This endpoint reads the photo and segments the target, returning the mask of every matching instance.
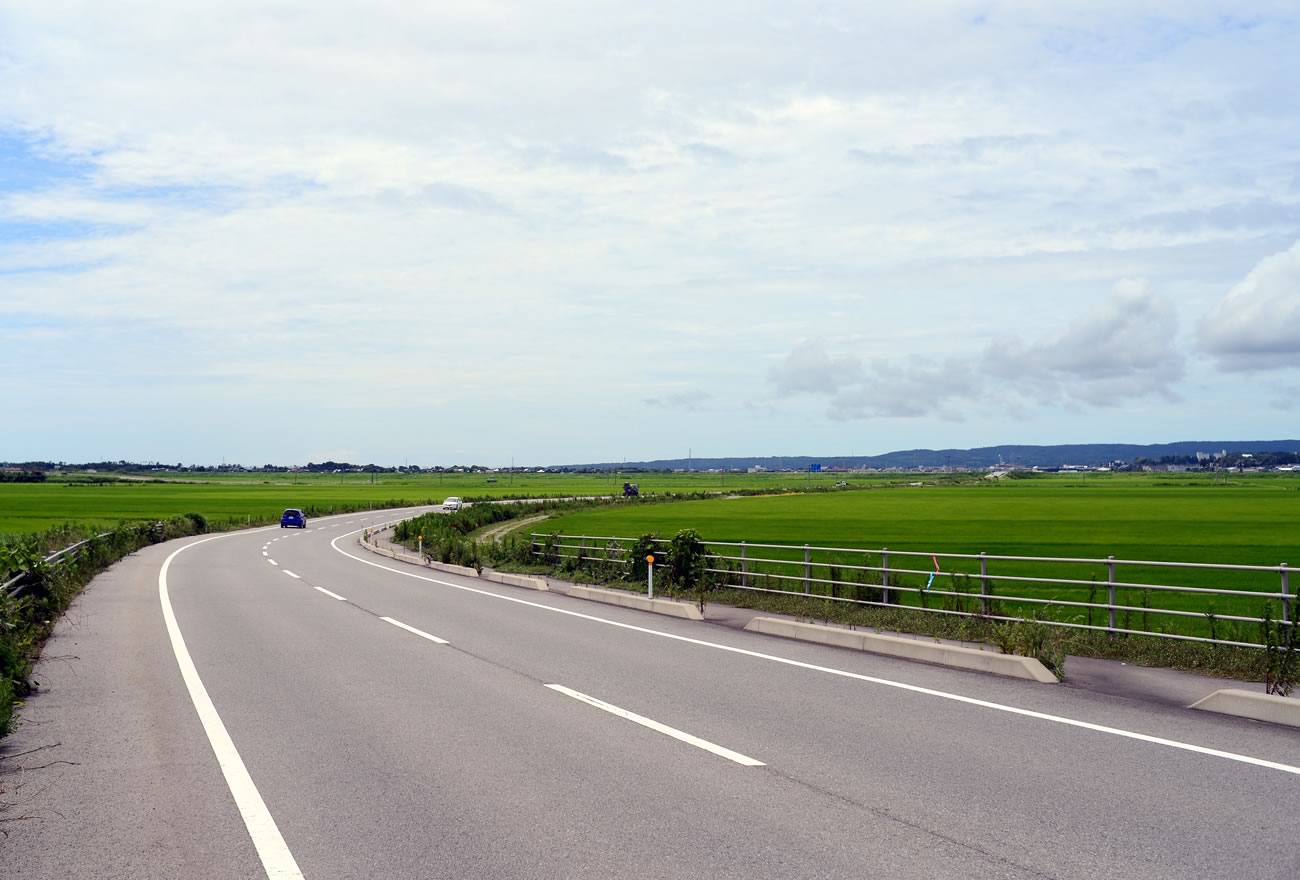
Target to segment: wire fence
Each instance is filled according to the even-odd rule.
[[[867,607],[900,608],[1000,621],[1034,618],[1050,625],[1119,635],[1141,635],[1246,647],[1261,647],[1270,622],[1277,627],[1291,626],[1297,597],[1291,590],[1289,565],[1248,565],[1106,558],[1021,556],[720,541],[705,541],[706,573],[709,588],[790,595]],[[614,575],[631,572],[629,552],[639,541],[628,537],[532,533],[532,555],[579,567],[603,568]],[[668,539],[654,539],[655,546],[668,549]]]

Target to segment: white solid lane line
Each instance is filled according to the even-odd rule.
[[[332,592],[322,587],[316,586],[314,589],[337,600],[346,601],[345,597]]]
[[[192,660],[170,604],[167,574],[171,563],[176,556],[196,545],[228,536],[219,535],[200,540],[177,549],[164,560],[158,578],[160,602],[166,626],[180,671],[208,739],[269,880],[302,880],[303,875],[252,779],[211,700]]]
[[[1055,715],[849,671],[661,631],[492,592],[389,567],[352,554],[337,546],[338,541],[357,533],[351,532],[339,536],[330,543],[336,551],[351,559],[392,573],[543,610],[659,637],[831,675],[852,679],[993,710],[1223,759],[1293,774],[1300,775],[1300,766],[1282,763]]]
[[[637,714],[557,684],[547,684],[546,687],[612,714],[664,734],[691,745],[745,766],[766,766],[762,762]]]
[[[449,644],[448,641],[432,635],[390,617],[381,617],[380,619],[407,631],[438,644]]]
[[[295,579],[300,579],[300,576],[286,569],[282,569],[283,573]]]

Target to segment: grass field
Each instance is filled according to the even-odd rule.
[[[651,531],[669,537],[681,528],[695,528],[706,540],[891,549],[891,568],[928,569],[930,560],[901,558],[898,551],[1164,560],[1265,565],[1300,562],[1300,474],[1233,475],[1226,483],[1215,475],[1123,474],[1056,475],[994,481],[967,474],[682,474],[363,475],[349,474],[218,475],[199,479],[143,479],[94,482],[104,476],[74,475],[40,484],[0,484],[0,534],[29,534],[66,523],[97,525],[157,519],[196,511],[211,520],[271,520],[286,506],[325,510],[342,505],[438,502],[451,494],[470,498],[617,495],[625,478],[638,483],[645,494],[756,491],[770,494],[664,504],[621,505],[568,515],[531,529],[573,534],[635,536]],[[1121,570],[1119,580],[1267,591],[1278,590],[1277,574],[1246,575],[1129,568]],[[1066,567],[994,562],[989,576],[1051,576],[1098,580],[1105,601],[1105,566]],[[1035,589],[996,583],[998,592],[1074,601],[1099,600],[1089,588],[1045,587]],[[1157,595],[1154,605],[1202,613],[1210,607],[1205,597]],[[1216,613],[1259,614],[1258,600],[1215,599]],[[879,554],[865,559],[846,555],[821,558],[824,563],[881,565]],[[1121,591],[1117,602],[1137,607],[1151,599],[1138,590]],[[804,488],[829,489],[842,478],[851,484],[848,490],[792,494]],[[944,563],[945,572],[977,572],[976,563]],[[918,587],[925,576],[902,576],[897,583]],[[801,551],[769,551],[775,558],[802,558]],[[940,577],[935,589],[951,589],[957,579]],[[1020,605],[1012,613],[1032,614],[1033,606]],[[812,576],[827,577],[830,571],[821,566]]]
[[[108,524],[126,520],[147,520],[198,511],[211,519],[248,517],[265,519],[285,508],[391,501],[410,503],[437,501],[451,495],[473,498],[510,497],[553,497],[620,494],[623,480],[635,481],[645,493],[751,490],[780,491],[792,488],[829,487],[838,479],[848,479],[855,485],[886,485],[916,479],[912,476],[888,475],[712,474],[708,473],[617,475],[546,474],[486,475],[479,474],[415,475],[376,474],[328,474],[214,475],[201,478],[159,477],[143,473],[138,479],[109,481],[107,476],[72,475],[36,484],[0,483],[0,533],[31,533],[68,522]]]
[[[1219,485],[1212,477],[1116,474],[1081,477],[1048,477],[951,486],[907,487],[819,494],[724,498],[667,505],[617,507],[570,514],[529,530],[581,535],[635,537],[651,531],[667,538],[683,527],[696,529],[705,540],[891,549],[891,569],[929,570],[931,559],[899,556],[898,551],[1155,560],[1262,565],[1300,564],[1300,479],[1290,474],[1251,476]],[[1106,601],[1106,566],[995,562],[988,569],[999,593],[1071,601]],[[1276,592],[1281,584],[1277,573],[1240,573],[1120,566],[1118,581]],[[1224,614],[1259,615],[1262,600],[1243,598],[1192,596],[1130,589],[1118,592],[1118,604]],[[998,575],[1098,580],[1099,588],[996,583]],[[1206,621],[1150,616],[1153,621],[1134,621],[1142,612],[1130,612],[1129,622],[1142,630],[1165,624],[1170,632],[1202,630]],[[814,561],[881,566],[881,555],[819,554]],[[979,584],[942,574],[934,585],[936,590],[977,589]],[[944,572],[978,573],[978,562],[942,561]],[[802,551],[749,551],[773,558],[802,559]],[[1006,603],[1008,614],[1032,614],[1032,605]],[[925,575],[899,577],[904,586],[921,587]],[[767,570],[802,575],[802,567],[767,566]],[[828,566],[816,565],[812,577],[828,578]],[[914,594],[903,597],[908,604],[918,604]],[[800,583],[774,584],[800,590]],[[1091,623],[1103,624],[1099,611]]]

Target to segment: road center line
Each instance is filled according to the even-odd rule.
[[[557,684],[547,684],[546,687],[609,713],[623,718],[691,745],[745,766],[766,766],[762,762],[653,720]]]
[[[395,619],[388,617],[381,617],[380,619],[407,631],[438,644],[449,644],[448,641],[432,635]]]
[[[1022,708],[849,671],[661,631],[492,592],[386,566],[352,554],[338,547],[337,542],[363,531],[358,530],[337,536],[330,544],[335,550],[348,558],[395,574],[451,587],[460,590],[637,632],[836,676],[843,677],[1011,714],[1050,722],[1265,768],[1300,775],[1300,767],[1178,741]]]
[[[315,586],[314,589],[337,600],[346,601],[345,597],[339,595],[319,586]]]
[[[300,579],[300,576],[286,569],[282,569],[283,573],[295,579]]]
[[[170,603],[167,575],[171,563],[176,556],[196,545],[228,536],[218,535],[188,544],[172,552],[162,564],[158,578],[160,602],[167,630],[179,668],[196,711],[269,880],[301,880],[303,875],[245,766],[209,696],[189,653]]]

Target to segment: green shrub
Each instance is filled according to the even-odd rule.
[[[670,541],[668,564],[668,574],[670,583],[676,588],[682,590],[690,590],[702,586],[704,570],[707,566],[707,550],[694,529],[682,529]]]

